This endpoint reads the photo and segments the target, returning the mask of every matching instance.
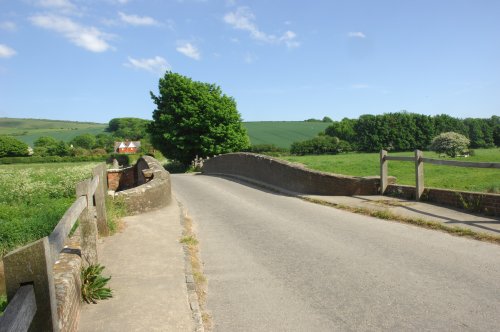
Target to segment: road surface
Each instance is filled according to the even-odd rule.
[[[266,191],[219,177],[196,175],[172,175],[174,194],[195,221],[200,242],[200,249],[208,284],[208,308],[212,313],[216,331],[406,331],[410,330],[455,331],[498,331],[500,326],[500,246],[453,236],[439,232],[354,214]]]

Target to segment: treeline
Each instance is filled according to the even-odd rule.
[[[404,112],[398,112],[379,115],[363,115],[356,119],[345,118],[340,121],[335,121],[320,134],[336,138],[349,144],[349,149],[355,151],[374,152],[384,149],[394,151],[408,151],[416,149],[427,149],[431,143],[434,137],[444,132],[454,132],[459,133],[470,139],[470,148],[488,148],[500,146],[500,117],[494,116],[488,119],[472,118],[460,119],[445,114],[433,116]]]

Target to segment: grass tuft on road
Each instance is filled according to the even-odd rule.
[[[192,270],[196,293],[198,298],[203,324],[206,331],[211,331],[212,327],[212,318],[206,307],[206,301],[208,284],[205,276],[203,272],[203,268],[199,253],[199,242],[193,229],[193,221],[192,219],[186,212],[183,217],[184,221],[184,229],[183,234],[179,242],[183,244],[187,247]]]

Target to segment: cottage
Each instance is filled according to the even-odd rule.
[[[141,146],[141,142],[139,141],[122,141],[120,142],[115,142],[114,147],[114,151],[117,153],[137,153]]]

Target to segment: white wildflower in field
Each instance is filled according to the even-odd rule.
[[[77,164],[62,163],[60,164],[43,164],[23,166],[15,165],[6,165],[0,167],[0,203],[29,202],[36,202],[36,197],[47,197],[52,198],[75,197],[75,187],[78,182],[91,177],[92,168],[96,165],[95,163]]]

